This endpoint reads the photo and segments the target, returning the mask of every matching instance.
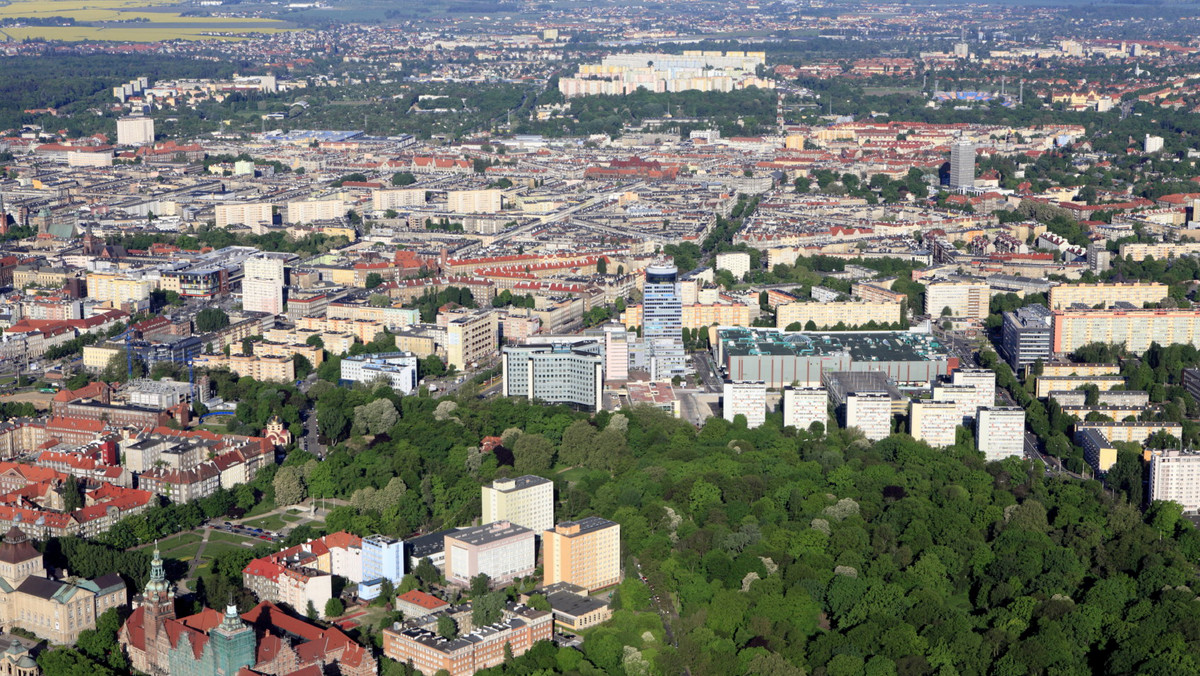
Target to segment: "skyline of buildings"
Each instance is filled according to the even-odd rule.
[[[717,638],[762,635],[736,647],[782,658],[775,638],[715,609],[734,597],[766,601],[775,581],[812,577],[770,550],[795,535],[838,543],[857,479],[932,457],[996,482],[998,500],[1057,502],[1052,527],[1062,518],[1059,483],[1100,480],[1115,502],[1177,501],[1191,517],[1198,509],[1195,415],[1200,383],[1192,348],[1200,347],[1200,290],[1195,283],[1200,198],[1189,114],[1200,109],[1192,19],[1132,21],[1064,8],[747,5],[700,13],[672,5],[546,7],[483,18],[470,11],[406,18],[402,6],[379,25],[339,24],[345,6],[220,7],[225,22],[295,13],[286,30],[222,40],[60,44],[30,32],[98,29],[12,20],[3,53],[38,74],[38,60],[86,54],[71,79],[99,83],[96,98],[52,82],[10,111],[13,127],[0,134],[0,389],[15,392],[0,430],[0,620],[67,646],[111,607],[131,611],[117,638],[133,669],[155,676],[365,676],[409,663],[421,674],[463,676],[519,659],[539,642],[554,640],[561,671],[691,667],[687,650],[703,611],[686,591],[687,549],[700,547]],[[208,534],[185,533],[164,562],[156,540],[141,595],[114,574],[87,580],[46,563],[79,555],[52,538],[92,538],[131,551],[172,530],[162,516],[210,516]],[[727,466],[794,457],[829,486],[759,486],[752,472],[734,481]],[[863,523],[878,536],[876,512],[926,498],[903,476],[881,484],[885,501],[862,500]],[[642,639],[615,652],[604,622],[660,619]],[[1005,511],[1002,528],[981,526],[971,543],[1028,524]],[[713,38],[739,40],[746,51],[692,50]],[[198,602],[177,613],[172,573]],[[847,552],[834,573],[871,577]],[[255,548],[230,571],[219,551]],[[19,645],[0,655],[0,668],[29,658]],[[751,672],[776,666],[740,651]],[[782,521],[763,505],[787,497]],[[664,491],[641,492],[635,473]]]

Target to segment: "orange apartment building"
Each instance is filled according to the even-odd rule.
[[[554,530],[543,533],[544,565],[544,585],[566,582],[593,591],[620,583],[620,524],[597,517],[587,517],[578,521],[559,523]]]

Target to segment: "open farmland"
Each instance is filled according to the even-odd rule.
[[[70,41],[157,41],[175,39],[238,39],[254,33],[266,34],[295,29],[288,23],[264,18],[221,16],[184,16],[171,1],[139,0],[14,0],[0,7],[0,20],[8,24],[0,28],[0,32],[10,40],[39,39]]]

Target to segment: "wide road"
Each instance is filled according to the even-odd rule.
[[[518,239],[525,236],[543,226],[567,220],[577,213],[609,199],[609,196],[619,194],[641,186],[645,182],[637,182],[626,185],[621,185],[616,189],[603,193],[596,194],[580,203],[563,210],[541,216],[535,222],[506,231],[497,235],[492,242],[497,243]]]
[[[723,391],[723,380],[718,368],[712,358],[710,353],[706,352],[697,352],[692,355],[693,361],[697,374],[703,383],[706,390],[712,393],[719,393]]]

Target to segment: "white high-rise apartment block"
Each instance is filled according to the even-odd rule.
[[[1173,501],[1183,506],[1185,512],[1195,512],[1200,510],[1200,453],[1193,451],[1168,450],[1154,453],[1151,458],[1149,488],[1149,500]]]
[[[949,307],[949,317],[986,319],[989,313],[990,289],[986,282],[969,282],[947,281],[930,283],[926,286],[925,313],[936,320],[943,315],[944,310]]]
[[[950,176],[950,187],[954,189],[973,188],[975,183],[975,167],[976,153],[975,146],[970,140],[960,139],[951,147]]]
[[[976,420],[976,438],[977,450],[983,453],[988,462],[1001,460],[1013,456],[1022,457],[1024,450],[1025,411],[1019,407],[1008,407],[990,406],[978,409]]]
[[[716,266],[717,270],[728,270],[736,280],[742,280],[749,271],[751,260],[750,254],[743,252],[730,252],[726,253],[719,253],[716,257]]]
[[[605,341],[605,380],[610,381],[623,381],[628,380],[629,350],[628,343],[628,333],[624,327],[615,323],[604,325]]]
[[[954,444],[956,440],[956,429],[962,422],[956,402],[944,401],[917,400],[911,404],[910,415],[910,433],[917,441],[924,441],[934,447],[946,447]]]
[[[319,199],[317,200],[295,200],[287,203],[287,222],[292,224],[311,223],[315,221],[343,219],[348,209],[347,203],[340,199]]]
[[[498,189],[486,189],[484,190],[447,191],[447,210],[453,213],[469,214],[482,213],[493,213],[501,211],[503,200],[503,192]]]
[[[932,400],[955,402],[961,420],[974,419],[978,406],[978,392],[975,386],[934,383],[932,389]]]
[[[244,263],[244,276],[242,284],[242,302],[244,311],[265,312],[274,315],[282,314],[284,310],[285,262],[292,255],[273,253],[260,253],[246,259]]]
[[[155,139],[154,122],[153,118],[138,116],[121,118],[117,120],[117,141],[119,145],[144,145],[153,144]]]
[[[239,203],[237,204],[226,204],[218,205],[214,208],[216,227],[224,229],[232,225],[256,225],[262,223],[270,224],[273,220],[273,206],[268,203]]]
[[[526,475],[513,479],[497,479],[489,486],[482,486],[482,523],[491,523],[497,521],[507,521],[529,529],[539,534],[554,528],[554,505],[553,482],[540,476]]]
[[[1144,140],[1144,153],[1151,153],[1158,152],[1163,149],[1164,141],[1163,137],[1146,134]]]
[[[972,405],[975,408],[994,406],[996,401],[996,380],[995,373],[989,369],[966,369],[960,368],[952,372],[952,385],[959,386],[973,386],[976,391],[976,398]],[[973,417],[973,411],[967,417]]]
[[[828,424],[828,391],[822,387],[786,387],[783,391],[783,404],[784,426],[791,426],[798,430],[808,430],[813,422],[821,422],[823,426]]]
[[[845,410],[845,428],[856,427],[862,430],[867,439],[874,441],[880,440],[890,435],[892,418],[892,403],[890,395],[884,392],[851,393],[846,397]]]
[[[732,422],[737,414],[745,416],[748,428],[754,428],[760,426],[765,422],[766,408],[766,384],[762,381],[750,381],[738,382],[726,381],[724,385],[722,403],[723,417],[727,420]]]
[[[372,191],[372,208],[377,211],[417,206],[422,206],[426,204],[426,189],[383,189]]]

